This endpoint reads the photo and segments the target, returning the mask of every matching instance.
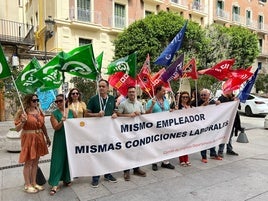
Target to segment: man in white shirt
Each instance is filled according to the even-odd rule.
[[[135,117],[145,113],[145,111],[141,102],[138,101],[136,97],[136,88],[133,86],[129,86],[128,89],[127,99],[119,104],[117,113],[119,117]],[[138,167],[134,168],[133,169],[134,176],[135,175],[143,177],[146,177],[146,173],[143,171]],[[125,181],[129,181],[130,179],[130,170],[124,170],[124,177]]]

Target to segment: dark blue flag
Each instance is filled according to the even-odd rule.
[[[173,58],[175,53],[180,49],[183,39],[186,29],[188,21],[186,21],[184,25],[180,31],[173,39],[171,42],[165,49],[157,59],[156,58],[155,64],[157,64],[163,66],[169,66]]]
[[[183,70],[184,58],[184,54],[182,54],[176,61],[171,64],[161,76],[161,80],[163,80],[165,82],[169,82],[175,78],[182,77]]]
[[[239,94],[238,95],[239,100],[240,98],[240,102],[245,103],[248,97],[255,82],[258,72],[260,68],[258,67],[251,78],[248,81],[245,85],[242,91],[241,90]]]

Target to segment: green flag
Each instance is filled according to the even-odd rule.
[[[64,61],[68,56],[68,55],[62,51],[62,52],[59,53],[51,60],[41,68],[33,74],[33,76],[39,79],[43,84],[41,88],[39,89],[42,91],[44,91],[52,89],[56,89],[60,87],[62,83],[62,76],[60,71],[58,70],[64,65]]]
[[[20,73],[17,78],[15,82],[17,87],[19,91],[27,94],[34,93],[36,92],[37,88],[41,87],[43,84],[39,79],[32,75],[38,71],[41,67],[37,59],[35,58],[33,58],[30,62]]]
[[[92,44],[88,44],[88,45],[81,46],[74,49],[67,53],[68,55],[63,66],[59,69],[60,71],[67,72],[73,75],[90,79],[95,80],[96,80],[96,78],[99,74],[97,66],[98,66],[95,59],[93,51]]]
[[[0,45],[0,79],[1,79],[11,76],[11,72],[9,66],[7,62],[4,54],[2,48],[1,43]]]
[[[134,78],[136,77],[136,52],[135,52],[131,54],[125,57],[124,57],[112,62],[108,67],[108,71],[107,74],[111,75],[117,72],[124,72],[130,76]]]
[[[101,54],[96,57],[97,67],[98,72],[101,73],[102,64],[103,56],[104,52],[101,53]]]

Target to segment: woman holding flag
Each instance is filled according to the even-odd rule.
[[[36,193],[40,191],[44,190],[44,187],[36,184],[36,179],[38,164],[40,156],[44,156],[44,155],[48,154],[48,150],[47,146],[50,146],[51,142],[47,134],[47,130],[45,126],[45,115],[41,111],[38,104],[39,100],[37,94],[29,94],[25,96],[23,105],[21,106],[25,109],[20,109],[15,116],[14,122],[16,126],[16,132],[21,130],[21,150],[19,158],[19,162],[24,164],[23,173],[25,182],[24,187],[25,192],[30,193]]]

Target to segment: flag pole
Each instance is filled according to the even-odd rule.
[[[63,94],[64,96],[63,101],[63,105],[64,109],[63,112],[63,116],[67,115],[65,114],[66,110],[65,107],[66,101],[65,100],[66,96],[64,95],[66,95],[65,90],[65,78],[64,71],[62,71],[63,86]],[[67,119],[67,116],[66,117]]]
[[[25,109],[22,102],[21,97],[15,82],[13,75],[11,75],[12,81],[15,87],[16,91],[18,95],[19,101],[20,103],[24,114],[26,114]]]
[[[198,88],[197,84],[197,80],[195,80],[195,97],[196,105],[195,105],[197,108],[198,104],[198,90],[197,86]]]

